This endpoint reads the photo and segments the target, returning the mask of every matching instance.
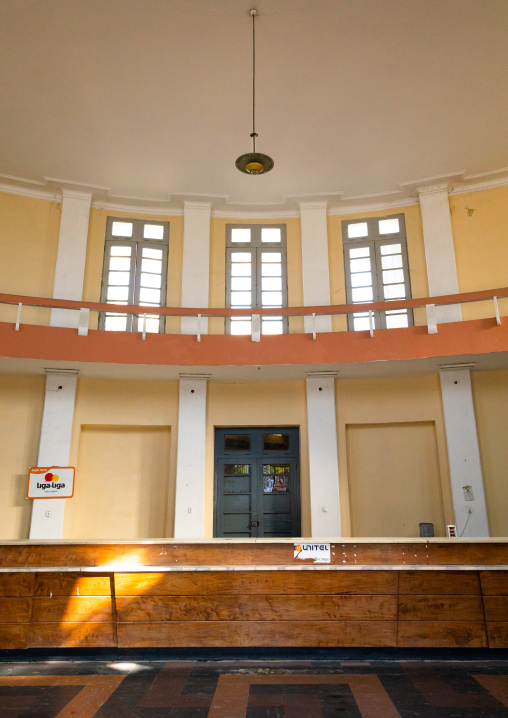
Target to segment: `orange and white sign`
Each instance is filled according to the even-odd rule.
[[[74,493],[75,467],[33,467],[29,469],[27,493],[27,498],[31,499],[48,498],[71,498]]]

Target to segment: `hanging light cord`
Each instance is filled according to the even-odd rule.
[[[255,129],[255,18],[257,14],[257,10],[254,9],[250,11],[252,16],[253,28],[253,131],[251,134],[253,141],[253,152],[256,152],[255,140],[257,136]]]

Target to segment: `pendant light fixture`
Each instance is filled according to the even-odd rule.
[[[248,13],[252,16],[253,46],[253,103],[252,120],[253,130],[251,134],[253,145],[253,151],[249,153],[240,156],[236,161],[236,167],[242,172],[253,175],[263,174],[271,170],[274,166],[274,162],[272,158],[262,153],[256,152],[256,138],[258,136],[255,130],[255,18],[258,14],[257,9],[251,9]]]

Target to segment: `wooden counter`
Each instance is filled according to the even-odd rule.
[[[311,564],[293,558],[293,541],[253,540],[102,542],[73,543],[56,541],[7,543],[0,545],[0,648],[85,647],[219,647],[223,646],[334,647],[508,647],[508,541],[502,539],[480,540],[344,540],[331,542],[331,564]]]

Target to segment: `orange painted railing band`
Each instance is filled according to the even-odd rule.
[[[129,305],[125,306],[114,304],[34,297],[0,293],[0,304],[17,305],[21,304],[33,307],[67,309],[73,310],[86,309],[136,315],[151,314],[182,317],[186,316],[219,317],[249,316],[255,314],[266,316],[309,316],[313,314],[320,315],[339,315],[380,310],[393,310],[409,308],[422,308],[430,304],[441,305],[459,304],[508,297],[508,287],[435,297],[428,297],[360,304],[350,304],[323,306],[243,309],[213,308],[155,307]]]

